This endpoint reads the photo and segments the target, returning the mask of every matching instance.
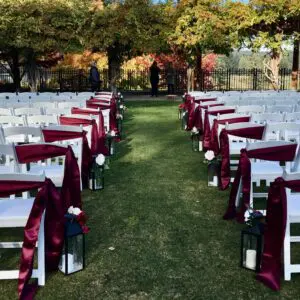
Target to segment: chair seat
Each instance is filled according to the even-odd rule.
[[[31,165],[30,171],[28,171],[28,173],[33,174],[43,174],[43,172],[45,172],[45,176],[50,179],[51,179],[55,186],[57,187],[61,187],[63,182],[64,172],[64,165],[52,164],[54,165],[46,165],[46,166],[35,164],[36,165]]]
[[[230,150],[230,155],[235,155],[240,154],[240,150],[246,147],[246,143],[244,142],[230,142],[229,146]]]
[[[25,227],[28,218],[34,201],[34,198],[30,198],[26,199],[1,199],[0,202],[0,227]]]

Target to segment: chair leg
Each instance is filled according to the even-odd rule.
[[[44,229],[44,224],[45,214],[44,212],[41,221],[41,223],[38,236],[38,285],[43,286],[45,285],[45,248]]]
[[[285,236],[284,241],[284,279],[287,281],[291,280],[291,248],[290,229],[290,224],[288,220],[287,220]]]
[[[254,182],[253,184],[252,180],[250,180],[250,200],[249,204],[251,208],[254,208],[254,199],[253,190],[253,186]]]

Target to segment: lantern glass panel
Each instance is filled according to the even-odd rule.
[[[104,188],[104,170],[103,166],[98,165],[95,161],[94,162],[90,171],[89,180],[89,188],[92,190],[100,190]]]
[[[66,237],[65,246],[62,255],[59,267],[60,270],[67,275],[70,274],[77,272],[83,269],[84,267],[84,236],[83,234],[79,234],[74,236],[68,237]]]
[[[207,175],[208,177],[208,186],[218,186],[218,181],[220,169],[220,164],[218,160],[213,160],[208,163]]]
[[[193,151],[198,152],[199,150],[199,134],[193,134],[192,137],[192,147]]]
[[[254,227],[247,230],[243,230],[242,232],[241,251],[241,266],[247,269],[253,270],[254,271],[259,272],[260,268],[261,261],[262,247],[262,235],[259,231],[259,228]]]

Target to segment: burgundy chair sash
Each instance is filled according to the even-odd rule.
[[[281,259],[282,250],[285,234],[286,223],[287,215],[287,201],[285,188],[289,188],[296,192],[300,192],[300,180],[285,181],[283,178],[277,178],[271,185],[269,191],[267,203],[267,208],[266,223],[264,235],[264,245],[262,259],[261,269],[257,277],[257,279],[273,290],[280,290]]]
[[[118,130],[116,115],[117,115],[117,105],[115,100],[113,99],[110,104],[108,107],[108,105],[104,105],[98,102],[98,100],[96,101],[91,100],[87,100],[86,103],[87,108],[102,109],[110,109],[110,115],[109,122],[110,122],[109,126],[110,131],[115,131],[117,135],[119,133]],[[120,141],[120,139],[117,139],[117,141]]]
[[[287,144],[289,145],[284,145],[272,147],[256,149],[247,151],[248,150],[242,148],[239,162],[238,167],[234,181],[231,190],[229,198],[228,206],[226,212],[222,218],[226,220],[236,218],[238,222],[243,223],[244,221],[244,215],[245,211],[249,208],[250,197],[251,177],[251,165],[250,158],[254,158],[259,159],[273,161],[293,161],[297,148],[297,144]],[[236,197],[237,197],[240,179],[242,183],[242,195],[243,193],[242,201],[239,212],[237,214],[235,203]]]
[[[217,116],[219,114],[223,114],[234,113],[235,111],[235,109],[227,108],[229,109],[225,109],[215,110],[211,112],[210,113],[207,109],[205,112],[204,118],[204,122],[203,131],[204,131],[203,136],[203,147],[204,151],[209,150],[210,148],[211,134],[211,130],[209,120],[209,115],[213,115]]]
[[[230,183],[230,162],[229,143],[228,134],[240,137],[248,138],[251,139],[260,140],[262,139],[265,127],[266,126],[262,125],[260,126],[252,127],[248,127],[230,130],[224,128],[221,132],[220,135],[220,151],[222,159],[221,164],[221,182],[220,186],[221,190],[224,190],[228,188]]]
[[[87,140],[86,131],[78,132],[67,131],[59,130],[53,130],[47,128],[43,128],[42,130],[45,142],[50,142],[48,143],[54,142],[74,139],[78,138],[82,138],[83,147],[82,149],[82,153],[81,176],[84,186],[86,186],[88,181],[89,172],[93,159],[92,153]]]
[[[86,126],[92,126],[91,139],[91,147],[92,155],[102,154],[104,155],[108,155],[108,150],[106,147],[102,137],[99,133],[97,126],[97,124],[95,120],[72,117],[60,116],[60,124],[62,125],[81,126],[79,125]],[[104,126],[104,121],[103,116],[102,114],[102,119],[100,119],[101,114],[99,114],[99,128]]]
[[[62,196],[64,200],[65,208],[66,209],[73,204],[77,207],[81,207],[80,173],[76,158],[71,147],[72,146],[64,147],[48,144],[26,144],[24,145],[15,146],[18,162],[23,163],[27,163],[34,162],[45,159],[65,155],[65,164],[64,177],[61,192]]]
[[[43,211],[46,209],[45,220],[45,250],[46,266],[47,270],[57,270],[64,241],[64,215],[66,212],[66,206],[64,202],[64,198],[60,195],[50,179],[46,179],[45,182],[15,181],[8,181],[0,180],[0,197],[8,197],[9,195],[31,190],[40,189],[35,199],[26,225],[24,229],[24,236],[20,263],[20,267],[18,285],[18,289],[19,299],[26,300],[35,298],[33,297],[38,287],[37,282],[29,285],[29,281],[32,275],[35,249]],[[79,203],[75,202],[71,205],[75,206]]]
[[[203,102],[213,101],[217,101],[217,98],[202,98],[198,99],[194,99],[194,102],[199,104]]]
[[[193,126],[194,126],[195,118],[195,104],[196,103],[192,102],[187,106],[188,110],[188,117],[187,126],[186,130],[188,131],[192,130]]]
[[[208,109],[208,107],[211,107],[224,106],[224,103],[220,103],[210,104],[209,105],[205,103],[200,103],[200,107],[203,109]]]
[[[223,125],[228,123],[229,124],[239,123],[244,122],[249,122],[251,117],[249,116],[240,116],[242,117],[237,117],[219,120],[215,119],[212,127],[210,141],[210,150],[214,151],[215,156],[217,156],[218,155],[220,151],[218,135],[218,128],[219,124]]]
[[[71,114],[88,115],[99,115],[99,109],[90,109],[84,108],[72,107],[71,110]]]

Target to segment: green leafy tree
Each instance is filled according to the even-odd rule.
[[[110,85],[112,90],[116,90],[116,84],[120,74],[120,67],[123,62],[133,57],[146,53],[158,53],[168,51],[167,37],[169,33],[170,23],[169,15],[172,11],[172,5],[168,2],[165,4],[154,4],[149,0],[122,0],[117,1],[104,1],[104,9],[94,9],[91,17],[91,21],[86,38],[86,46],[96,51],[101,51],[106,52],[108,58],[109,76]]]
[[[203,89],[203,81],[201,77],[202,59],[202,54],[212,51],[215,53],[223,53],[228,54],[231,49],[231,42],[228,33],[228,22],[226,17],[227,13],[225,9],[224,1],[220,0],[200,0],[196,1],[192,0],[181,0],[177,7],[178,18],[177,19],[175,31],[171,37],[170,42],[176,50],[182,53],[186,58],[191,68],[196,68],[197,88]],[[191,84],[193,80],[189,79],[188,89],[192,89]],[[188,71],[192,74],[191,70]]]
[[[238,41],[240,46],[244,45],[258,53],[262,49],[267,50],[263,63],[264,71],[265,75],[276,90],[280,88],[279,73],[280,63],[284,53],[283,44],[293,37],[299,40],[299,35],[296,30],[295,22],[300,16],[300,1],[280,0],[250,0],[249,4],[239,3],[228,3],[228,13],[231,24],[231,34],[232,40]]]
[[[2,67],[5,67],[11,75],[16,89],[20,89],[20,82],[25,71],[30,81],[32,89],[36,89],[37,67],[40,61],[47,61],[49,54],[53,58],[57,52],[73,51],[81,48],[82,40],[81,29],[86,19],[89,1],[83,0],[54,0],[50,1],[46,0],[0,0],[0,59],[2,63]],[[21,75],[21,67],[23,67],[24,71]]]

